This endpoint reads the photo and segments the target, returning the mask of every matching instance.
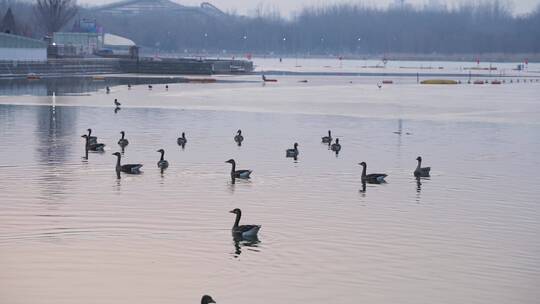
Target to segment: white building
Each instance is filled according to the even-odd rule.
[[[47,61],[47,44],[42,41],[21,36],[3,33],[0,33],[0,61]]]

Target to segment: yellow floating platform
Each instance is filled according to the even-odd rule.
[[[423,84],[436,84],[449,85],[453,85],[458,84],[458,82],[454,80],[435,79],[430,79],[432,80],[425,80],[420,83]]]

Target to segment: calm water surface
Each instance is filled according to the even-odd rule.
[[[540,245],[539,178],[540,125],[530,122],[540,118],[538,104],[529,104],[526,123],[518,120],[497,123],[478,120],[380,118],[375,111],[373,117],[289,113],[259,111],[200,110],[171,106],[172,98],[197,100],[193,93],[226,103],[230,96],[251,90],[261,90],[260,96],[272,96],[273,87],[239,87],[224,94],[212,86],[190,87],[197,92],[183,95],[187,87],[175,84],[169,92],[150,93],[142,88],[129,91],[116,86],[110,96],[102,93],[58,99],[60,106],[51,107],[51,97],[18,97],[0,105],[0,297],[0,303],[198,303],[202,294],[209,293],[220,303],[537,303],[540,293]],[[227,211],[237,207],[243,209],[242,223],[262,225],[258,243],[235,242],[229,233],[235,217]],[[115,177],[113,152],[121,150],[116,143],[122,129],[131,143],[125,150],[124,162],[144,163],[142,175]],[[107,147],[105,153],[90,153],[86,160],[81,136],[89,126]],[[368,162],[368,171],[388,173],[387,185],[369,185],[362,192],[360,161]],[[236,158],[239,168],[254,169],[252,180],[230,183],[228,158]],[[419,182],[412,176],[418,154],[432,167],[432,177]],[[337,157],[319,140],[331,128],[344,147]],[[285,150],[295,142],[300,143],[299,161],[285,158]],[[163,174],[158,170],[159,148],[165,149],[170,166]],[[108,105],[116,92],[128,106],[116,113]],[[304,89],[299,89],[295,98],[284,97],[275,103],[290,102],[294,110],[306,106],[297,102]],[[418,111],[446,106],[443,97],[418,101],[431,104],[429,109],[418,106]],[[486,99],[471,100],[469,107],[481,106],[501,93],[485,92]],[[246,139],[241,148],[233,143],[234,132],[241,127]],[[129,107],[129,100],[154,95],[145,106]],[[181,131],[187,133],[188,143],[183,150],[175,142]],[[330,87],[327,96],[339,96],[337,87]],[[152,107],[151,102],[161,101],[164,107]],[[534,90],[525,97],[527,101],[535,98]],[[417,91],[419,87],[405,87],[405,92]],[[364,103],[358,111],[370,111]],[[514,118],[515,113],[497,114]]]

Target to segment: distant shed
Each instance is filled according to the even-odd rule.
[[[47,61],[47,45],[44,41],[29,38],[22,36],[15,35],[4,33],[0,33],[0,60],[5,61]]]

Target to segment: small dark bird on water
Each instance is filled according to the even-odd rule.
[[[123,131],[120,132],[121,135],[121,139],[119,139],[118,144],[119,145],[123,148],[127,146],[129,143],[129,142],[125,137],[125,132]]]
[[[120,107],[121,105],[120,101],[119,103],[117,99],[114,99],[114,103],[116,107]]]
[[[108,86],[106,86],[106,92],[107,94],[110,93],[110,87]]]
[[[241,144],[244,139],[243,135],[242,137],[242,132],[240,129],[237,131],[237,135],[234,137],[234,141],[237,142],[238,145],[242,145]]]
[[[291,157],[295,158],[299,155],[298,144],[299,143],[294,143],[294,145],[292,149],[287,149],[286,152],[286,157]]]
[[[129,84],[127,85],[128,89],[131,89],[131,84]]]
[[[332,141],[331,130],[328,130],[328,136],[326,136],[322,137],[322,143],[326,143],[330,144]]]
[[[341,150],[341,145],[339,143],[339,138],[336,138],[335,143],[331,145],[331,150],[337,153]]]
[[[141,173],[140,168],[144,165],[140,164],[126,164],[122,165],[121,162],[121,154],[118,152],[114,152],[116,153],[111,154],[117,156],[117,161],[116,168],[117,174],[119,177],[119,173],[122,172],[129,174],[139,174]]]
[[[186,133],[182,132],[181,137],[177,138],[177,144],[181,146],[185,145],[187,142],[187,138],[186,140],[185,134]]]
[[[420,157],[419,155],[416,159],[418,162],[417,166],[413,173],[415,177],[429,177],[431,168],[429,167],[421,167],[422,159],[421,155]]]
[[[232,230],[233,235],[241,236],[243,238],[253,238],[257,237],[258,232],[262,226],[258,225],[239,225],[240,220],[242,214],[240,208],[236,208],[228,212],[235,214],[236,214],[236,217]]]
[[[150,90],[154,87],[152,85],[148,85],[148,87]]]
[[[105,144],[94,142],[90,142],[88,138],[89,138],[87,134],[81,136],[83,139],[84,137],[86,141],[85,143],[85,147],[86,151],[101,152],[105,151],[104,150]]]
[[[201,300],[201,304],[205,304],[216,303],[214,299],[210,296],[208,295],[204,295]]]
[[[165,89],[168,90],[169,88],[168,84],[167,86],[166,84]]]
[[[157,164],[158,168],[164,170],[169,167],[169,162],[166,160],[164,158],[165,151],[162,149],[160,149],[156,151],[162,154],[161,155],[160,159]]]
[[[252,170],[236,170],[236,163],[234,159],[229,159],[231,160],[226,161],[226,163],[230,163],[232,165],[231,170],[231,178],[233,179],[237,178],[244,179],[249,179],[252,172]]]
[[[380,173],[366,174],[367,168],[367,164],[364,162],[359,163],[363,168],[361,178],[362,183],[378,184],[385,183],[385,177],[387,177],[387,174]]]

